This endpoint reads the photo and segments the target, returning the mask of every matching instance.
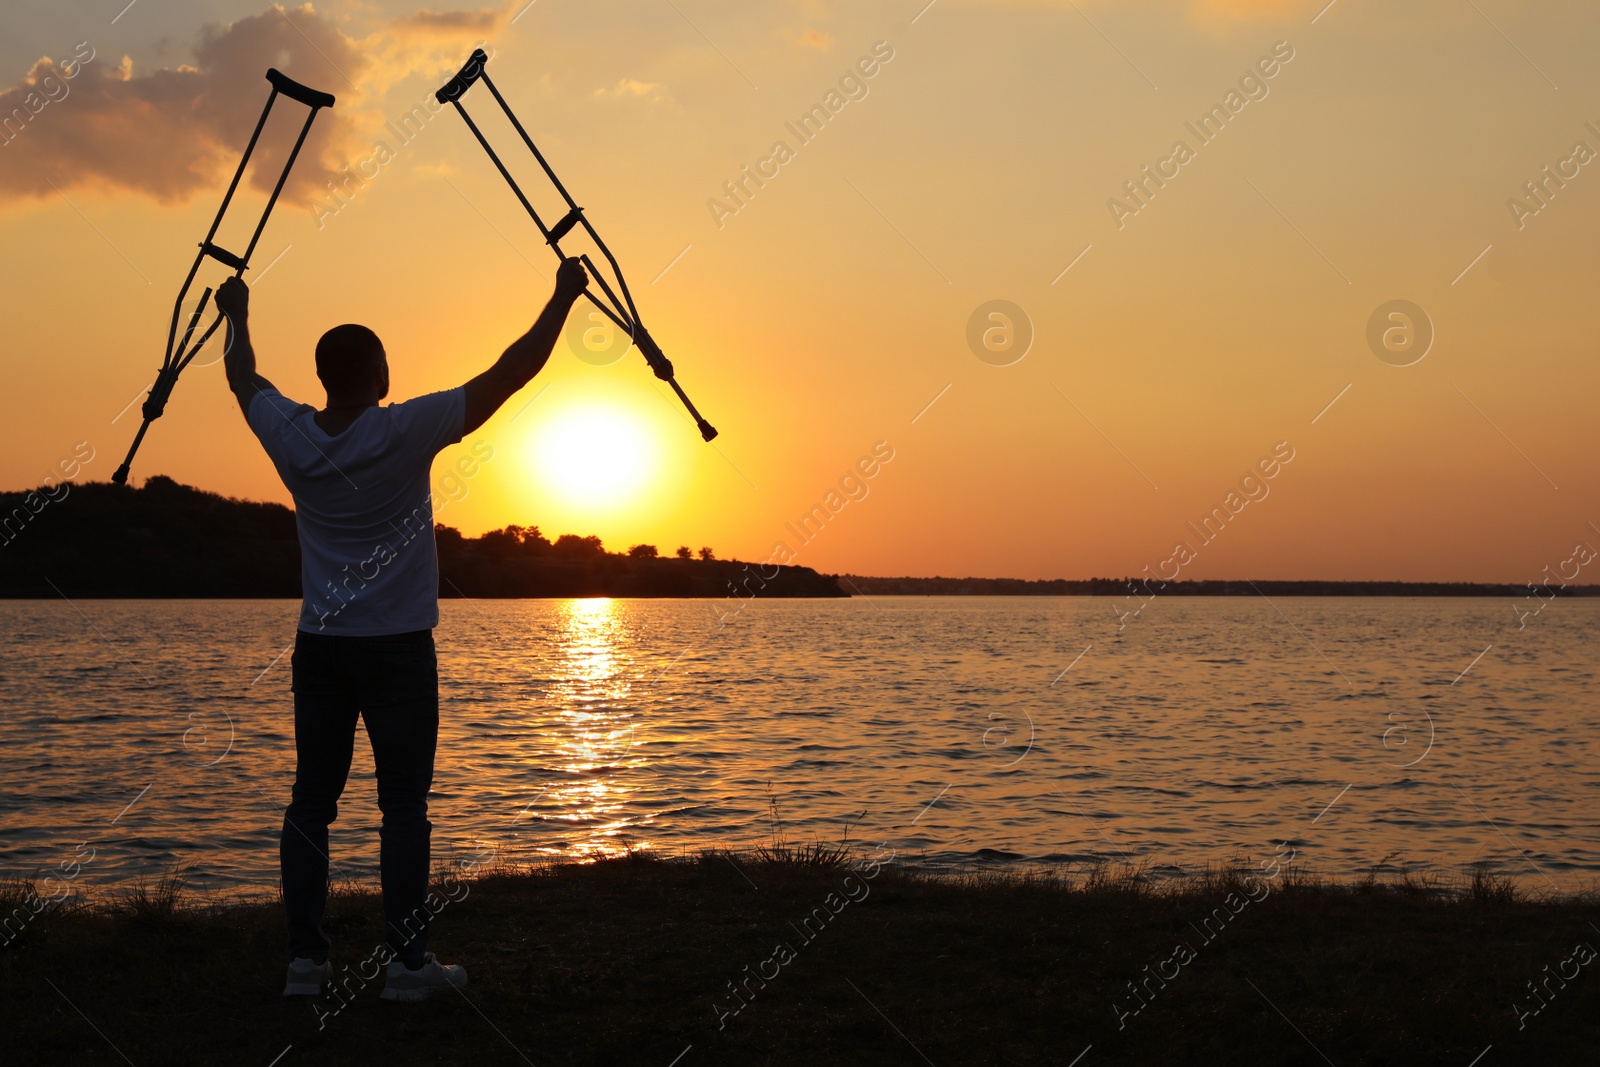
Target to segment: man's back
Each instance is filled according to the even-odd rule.
[[[247,420],[294,499],[302,559],[303,603],[299,629],[309,632],[354,636],[374,636],[430,629],[437,625],[438,574],[428,473],[439,450],[461,439],[465,412],[464,391],[460,388],[418,397],[400,404],[368,407],[337,434],[319,426],[315,409],[268,388],[257,391],[248,403]]]
[[[558,271],[556,291],[533,326],[490,367],[459,388],[382,408],[390,387],[387,355],[375,332],[351,323],[328,330],[316,345],[316,369],[328,397],[322,412],[288,399],[258,373],[249,328],[249,289],[232,277],[217,290],[217,307],[229,318],[226,376],[245,418],[294,498],[301,551],[304,601],[291,661],[296,763],[295,780],[279,840],[283,898],[289,945],[284,996],[316,996],[332,978],[331,941],[324,927],[330,865],[329,834],[350,770],[357,722],[364,722],[371,745],[381,819],[380,861],[386,944],[367,958],[386,963],[385,1000],[412,1001],[468,981],[464,967],[440,963],[426,945],[435,903],[429,892],[431,832],[427,809],[439,732],[438,664],[432,629],[438,624],[438,576],[429,475],[432,461],[441,449],[475,430],[546,364],[568,313],[588,281],[581,262],[569,258]]]

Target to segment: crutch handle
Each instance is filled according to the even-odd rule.
[[[266,74],[267,79],[277,91],[307,106],[314,108],[332,108],[335,103],[335,97],[331,94],[315,90],[291,79],[274,68],[269,68]]]
[[[241,273],[249,269],[248,264],[244,259],[208,241],[200,244],[203,254],[211,257]]]
[[[483,74],[483,69],[489,58],[482,49],[476,49],[458,73],[436,92],[437,101],[442,104],[454,102]]]

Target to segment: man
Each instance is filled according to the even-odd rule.
[[[303,601],[292,660],[297,771],[280,838],[282,890],[288,927],[288,975],[283,995],[317,995],[330,974],[329,941],[322,928],[329,870],[328,833],[350,768],[357,717],[363,720],[372,747],[381,813],[380,856],[386,947],[378,956],[387,963],[383,1000],[419,1001],[436,989],[466,984],[464,968],[440,963],[427,948],[431,825],[426,817],[438,729],[437,666],[432,631],[437,623],[438,570],[431,508],[430,467],[436,453],[475,430],[544,367],[573,304],[588,284],[582,263],[568,258],[559,269],[554,294],[531,329],[509,347],[492,367],[460,387],[383,407],[390,383],[385,351],[378,337],[365,326],[343,325],[328,331],[316,346],[316,371],[327,393],[323,410],[289,400],[257,372],[248,326],[249,290],[233,277],[217,290],[217,306],[229,321],[226,377],[242,411],[293,497],[301,552]]]

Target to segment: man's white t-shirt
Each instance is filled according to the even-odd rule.
[[[274,389],[259,389],[248,403],[247,420],[293,497],[301,552],[303,601],[299,630],[345,636],[377,636],[430,629],[438,625],[438,574],[429,473],[435,454],[464,436],[465,388],[455,388],[384,407],[371,406],[340,434],[330,435],[316,425],[313,406],[290,400]]]

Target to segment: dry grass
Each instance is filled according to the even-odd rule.
[[[185,899],[185,889],[193,865],[174,865],[152,882],[142,876],[130,887],[111,901],[111,910],[139,922],[157,924],[169,922],[182,912],[195,907],[196,902]]]
[[[270,1063],[291,1044],[284,1062],[419,1064],[668,1064],[692,1045],[679,1067],[707,1064],[923,1063],[1063,1064],[1093,1043],[1095,1063],[1322,1063],[1308,1041],[1337,1064],[1467,1064],[1490,1043],[1498,1062],[1587,1063],[1600,1039],[1600,974],[1582,973],[1521,1030],[1512,1008],[1529,982],[1599,936],[1588,924],[1597,898],[1537,896],[1480,866],[1453,880],[1418,873],[1386,856],[1364,878],[1340,882],[1291,865],[1210,940],[1195,931],[1229,896],[1249,893],[1261,866],[1248,858],[1187,871],[1102,859],[1071,865],[950,871],[895,862],[870,879],[857,863],[870,849],[792,847],[779,838],[767,849],[663,855],[643,849],[588,863],[485,863],[435,922],[433,948],[470,968],[468,993],[404,1007],[378,1002],[373,982],[333,1016],[304,1001],[282,1001],[282,913],[272,899],[208,907],[184,890],[181,869],[123,895],[48,910],[0,954],[0,1000],[6,1002],[8,1054],[31,1063],[120,1062],[109,1042],[135,1063]],[[335,965],[354,966],[382,937],[374,889],[343,883],[329,897]],[[1182,940],[1197,956],[1121,1028],[1114,1010]],[[774,978],[752,979],[781,941],[796,953]],[[849,878],[871,893],[827,913]],[[0,883],[0,901],[25,901],[30,886]],[[730,1015],[731,983],[742,983],[744,1007]],[[797,924],[820,915],[821,932],[804,938]],[[460,877],[460,865],[439,867],[439,879]]]

